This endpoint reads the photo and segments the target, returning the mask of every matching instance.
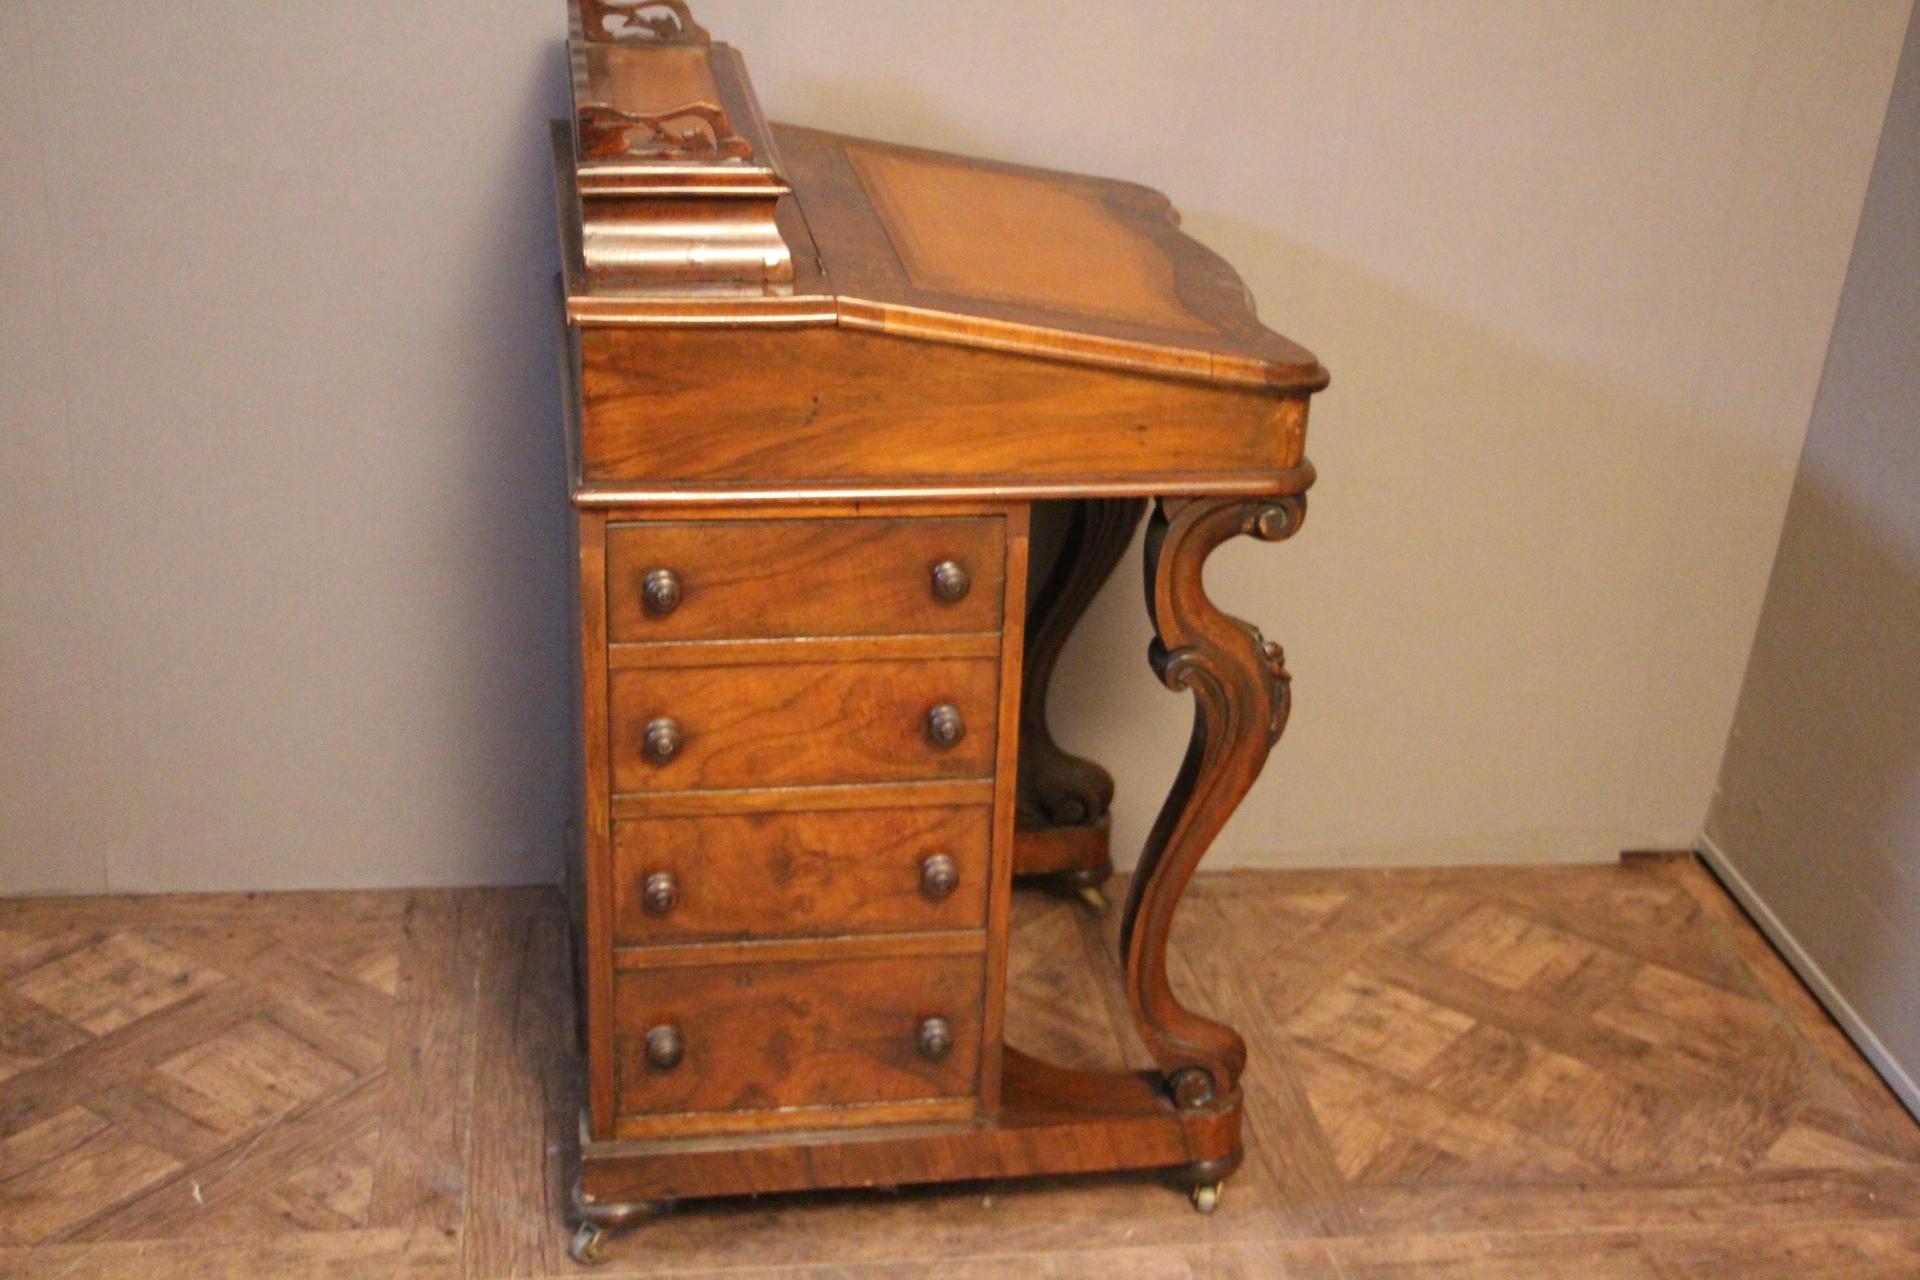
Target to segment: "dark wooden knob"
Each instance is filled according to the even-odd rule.
[[[934,1062],[942,1060],[952,1049],[952,1035],[949,1023],[943,1018],[935,1016],[924,1019],[919,1025],[916,1035],[916,1046],[919,1053],[924,1059]]]
[[[677,1067],[684,1057],[684,1043],[680,1030],[672,1024],[662,1024],[651,1028],[646,1032],[645,1045],[646,1062],[652,1069],[664,1071]]]
[[[932,584],[935,597],[946,602],[957,602],[968,594],[971,584],[970,575],[963,565],[953,560],[946,560],[934,565],[932,572]]]
[[[663,764],[676,757],[682,745],[683,737],[681,727],[677,721],[669,717],[659,717],[647,722],[644,735],[644,753],[649,760],[658,764]]]
[[[682,585],[678,576],[671,569],[659,568],[650,571],[644,577],[642,589],[644,607],[648,613],[658,616],[664,616],[674,611],[681,602],[683,595]]]
[[[650,874],[644,882],[642,896],[643,906],[647,913],[656,916],[665,916],[673,910],[678,901],[678,886],[676,877],[672,873],[663,871]]]
[[[928,712],[926,722],[926,736],[935,747],[943,750],[952,748],[962,740],[966,731],[964,720],[958,708],[952,704],[944,703],[934,707]]]
[[[959,869],[954,858],[944,853],[935,853],[924,858],[921,863],[921,893],[930,900],[939,901],[951,895],[957,887],[959,880]]]

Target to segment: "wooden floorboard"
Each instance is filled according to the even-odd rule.
[[[694,1203],[613,1243],[602,1275],[877,1280],[883,1277],[1227,1277],[1335,1280],[1771,1277],[1920,1278],[1920,1130],[1721,888],[1689,858],[1604,867],[1218,873],[1197,878],[1174,932],[1171,976],[1182,997],[1239,1027],[1248,1040],[1248,1160],[1210,1219],[1151,1177],[1100,1177]],[[495,1280],[571,1275],[562,1216],[580,1097],[565,919],[558,894],[522,889],[0,901],[0,1277]],[[1119,983],[1114,914],[1096,918],[1076,898],[1016,895],[1009,1040],[1070,1065],[1145,1065]]]

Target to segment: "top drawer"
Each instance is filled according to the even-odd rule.
[[[608,528],[608,637],[615,642],[991,631],[1001,628],[1004,579],[1004,521],[999,517],[616,523]]]

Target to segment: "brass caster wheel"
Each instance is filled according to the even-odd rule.
[[[603,1248],[607,1235],[605,1229],[593,1223],[580,1223],[573,1236],[568,1247],[568,1254],[572,1261],[583,1266],[593,1266],[605,1261]]]
[[[1105,915],[1110,907],[1110,901],[1102,888],[1097,885],[1087,885],[1079,888],[1078,893],[1083,902],[1097,914]]]
[[[1223,1190],[1223,1183],[1216,1182],[1194,1186],[1190,1192],[1190,1197],[1196,1210],[1205,1215],[1213,1214],[1219,1203]]]

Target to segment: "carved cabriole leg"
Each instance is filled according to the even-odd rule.
[[[1169,688],[1193,692],[1196,703],[1194,725],[1184,762],[1143,850],[1129,893],[1121,936],[1128,993],[1140,1034],[1167,1079],[1172,1098],[1183,1108],[1205,1108],[1233,1094],[1245,1062],[1245,1045],[1238,1033],[1179,1004],[1167,979],[1166,948],[1175,908],[1201,857],[1256,779],[1288,716],[1289,684],[1280,647],[1265,640],[1256,628],[1213,607],[1203,592],[1204,561],[1218,545],[1243,534],[1274,542],[1292,535],[1305,517],[1304,494],[1255,499],[1162,499],[1148,526],[1145,565],[1147,600],[1157,633],[1148,653],[1155,671]]]
[[[1047,695],[1054,670],[1068,637],[1129,545],[1147,504],[1142,499],[1086,499],[1071,504],[1063,544],[1044,580],[1033,590],[1028,612],[1021,706],[1015,872],[1024,876],[1049,876],[1076,887],[1096,886],[1112,874],[1107,842],[1107,819],[1113,793],[1113,779],[1101,765],[1063,750],[1053,739],[1047,720]]]

